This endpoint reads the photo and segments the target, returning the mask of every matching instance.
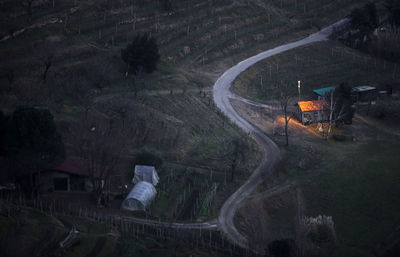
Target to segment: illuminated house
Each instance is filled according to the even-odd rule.
[[[327,121],[329,118],[329,114],[328,105],[326,101],[322,100],[314,100],[312,101],[298,101],[297,104],[298,108],[297,113],[298,120],[302,122],[302,124],[306,125],[310,123],[317,123]]]

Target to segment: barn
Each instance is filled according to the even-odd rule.
[[[80,158],[76,157],[67,157],[61,164],[54,168],[46,170],[40,172],[35,174],[35,183],[38,187],[40,191],[44,192],[61,191],[92,191],[93,189],[92,179],[90,179],[88,169],[88,163],[84,160]]]

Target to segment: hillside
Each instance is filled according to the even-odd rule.
[[[273,1],[265,0],[152,1],[144,0],[97,1],[91,0],[20,1],[5,0],[0,3],[0,109],[8,115],[18,106],[28,105],[51,110],[70,156],[80,156],[85,135],[94,127],[109,126],[116,130],[113,149],[120,150],[124,146],[117,173],[113,178],[114,187],[128,184],[132,175],[131,161],[137,152],[144,149],[157,153],[164,161],[160,174],[159,196],[151,209],[153,218],[172,220],[180,219],[193,221],[215,218],[222,203],[251,173],[260,161],[260,152],[255,142],[235,125],[226,119],[215,106],[212,100],[211,87],[216,78],[232,65],[259,52],[303,37],[346,16],[353,8],[362,5],[366,1],[286,0]],[[121,58],[121,51],[136,35],[149,32],[157,40],[161,59],[155,72],[144,75],[133,84],[131,77],[125,75],[127,69]],[[185,194],[192,187],[201,192],[210,190],[214,182],[218,185],[217,194],[207,206],[199,206],[199,196],[195,194],[185,204]],[[235,175],[231,174],[232,158],[235,154],[231,150],[239,139],[241,143],[241,159],[237,164]]]

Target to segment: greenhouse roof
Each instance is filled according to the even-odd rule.
[[[157,192],[154,186],[150,183],[143,181],[139,181],[132,189],[128,195],[122,203],[122,208],[128,210],[134,211],[135,210],[145,210],[151,203],[155,197]]]

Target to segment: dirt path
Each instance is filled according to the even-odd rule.
[[[298,41],[279,46],[273,49],[268,50],[247,59],[230,68],[215,82],[213,91],[214,101],[218,108],[235,123],[254,138],[257,142],[262,150],[263,156],[261,163],[246,182],[233,194],[228,198],[221,208],[218,218],[218,227],[227,237],[231,241],[244,248],[248,248],[248,241],[236,228],[233,220],[236,212],[243,202],[257,187],[267,177],[272,173],[274,165],[280,159],[280,153],[279,149],[275,143],[261,131],[255,127],[237,113],[231,104],[230,98],[243,99],[230,91],[230,87],[237,76],[251,66],[256,63],[262,60],[281,53],[295,48],[301,46],[321,41],[326,41],[334,28],[340,26],[346,23],[348,19],[344,19],[313,34],[308,37]]]

